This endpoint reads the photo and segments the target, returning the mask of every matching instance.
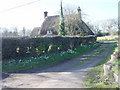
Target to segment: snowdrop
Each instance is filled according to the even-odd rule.
[[[46,56],[43,58],[47,60],[47,59],[50,57]]]
[[[19,63],[23,61],[21,60],[20,58]]]
[[[63,56],[65,53],[66,52],[61,52],[61,56]]]
[[[71,54],[76,53],[76,52],[70,49],[67,51],[67,52]]]
[[[33,61],[31,60],[30,58],[29,62]]]

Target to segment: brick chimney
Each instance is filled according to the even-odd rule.
[[[79,19],[82,20],[81,14],[81,10],[79,6],[77,10],[78,10]]]
[[[44,18],[46,18],[48,13],[46,10],[44,13]]]

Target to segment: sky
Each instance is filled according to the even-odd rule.
[[[0,0],[0,27],[25,27],[31,29],[33,29],[35,27],[40,27],[42,23],[44,20],[44,16],[43,12],[46,11],[48,11],[48,16],[59,15],[60,6],[60,2],[61,0],[5,0]],[[82,11],[86,14],[88,15],[90,22],[92,22],[94,23],[102,21],[102,20],[116,18],[118,17],[118,1],[120,0],[63,0],[61,1],[63,1],[63,8],[68,6],[70,7],[74,7],[77,11],[78,6],[80,6]]]

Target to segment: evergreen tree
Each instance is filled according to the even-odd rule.
[[[61,3],[61,10],[60,17],[59,30],[58,34],[61,36],[65,36],[66,32],[65,31],[65,27],[64,18],[62,5],[62,0]]]

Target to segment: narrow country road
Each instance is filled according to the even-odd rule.
[[[45,69],[39,70],[32,70],[28,72],[29,71],[22,73],[12,73],[7,77],[2,79],[3,84],[3,88],[83,88],[85,87],[83,82],[85,77],[85,76],[90,69],[94,66],[98,64],[101,60],[105,60],[104,59],[109,53],[111,51],[114,44],[112,43],[110,43],[109,47],[107,47],[105,51],[100,54],[100,55],[92,57],[92,58],[80,65],[79,64],[80,61],[86,58],[94,53],[99,49],[105,45],[105,43],[104,42],[101,46],[92,51],[88,53],[73,59],[67,61],[58,65],[53,66]]]

